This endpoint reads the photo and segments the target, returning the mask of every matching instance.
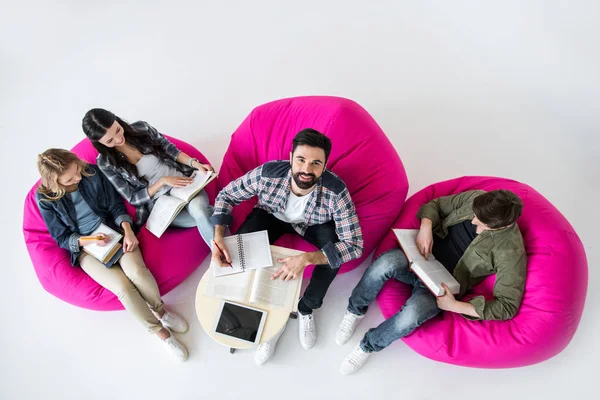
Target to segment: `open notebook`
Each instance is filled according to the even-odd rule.
[[[205,292],[205,296],[211,296],[253,304],[259,304],[265,306],[280,307],[292,309],[298,299],[302,279],[297,279],[286,281],[280,279],[270,280],[271,276],[282,266],[276,261],[278,259],[301,254],[303,252],[276,246],[270,246],[273,266],[254,270],[250,270],[243,273],[217,277],[210,273]],[[212,264],[210,268],[223,268]]]
[[[104,246],[100,246],[95,243],[86,244],[82,248],[83,251],[93,256],[108,267],[112,266],[122,253],[122,245],[119,243],[123,236],[103,223],[102,223],[88,236],[95,236],[101,233],[108,235],[110,239],[109,243]]]
[[[213,273],[216,276],[230,275],[254,269],[269,267],[273,265],[267,230],[261,231],[225,237],[224,241],[232,261],[232,267],[221,267],[214,264]]]
[[[430,253],[427,261],[419,251],[416,242],[416,238],[419,230],[415,229],[392,229],[397,239],[409,262],[411,270],[416,274],[431,291],[435,296],[441,296],[445,293],[441,283],[445,283],[453,294],[459,293],[460,285],[448,270]]]
[[[172,188],[168,194],[164,194],[160,196],[154,205],[146,223],[146,229],[157,237],[160,238],[168,227],[187,203],[218,175],[213,172],[205,172],[198,170],[192,174],[193,182],[187,186],[180,188]]]

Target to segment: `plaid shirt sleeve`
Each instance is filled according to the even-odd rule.
[[[210,221],[215,225],[229,226],[233,221],[231,213],[234,206],[257,195],[259,190],[259,184],[262,173],[262,165],[247,173],[241,177],[233,181],[220,191],[215,201],[214,211]]]
[[[362,233],[355,207],[347,188],[333,200],[333,219],[335,223],[339,242],[327,244],[322,250],[328,260],[329,264],[332,268],[338,268],[344,263],[357,258],[361,256],[363,251],[363,240]]]
[[[131,204],[136,207],[138,207],[151,201],[147,188],[148,187],[137,188],[132,185],[105,160],[104,157],[98,156],[97,161],[97,165],[108,180],[121,196],[127,200]]]
[[[139,121],[131,125],[140,132],[146,132],[150,136],[151,140],[159,145],[165,152],[169,157],[176,161],[178,156],[181,151],[172,143],[166,138],[155,128],[146,122],[144,121]]]

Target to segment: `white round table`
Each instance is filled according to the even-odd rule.
[[[216,341],[230,348],[231,354],[237,349],[252,349],[255,345],[235,338],[217,334],[213,331],[217,317],[218,310],[223,298],[214,296],[206,296],[206,289],[211,275],[213,273],[211,265],[206,271],[200,281],[196,292],[195,305],[197,316],[203,328],[208,335]],[[236,300],[230,300],[233,302],[268,311],[260,342],[261,343],[271,340],[284,326],[289,318],[297,319],[297,300],[291,308],[272,307],[261,304],[260,305],[247,303]],[[302,281],[301,277],[295,280],[297,282],[295,299],[298,299]],[[283,248],[276,246],[271,246],[272,250],[283,249]],[[294,251],[290,249],[284,249],[288,253]],[[297,251],[298,255],[303,252]]]

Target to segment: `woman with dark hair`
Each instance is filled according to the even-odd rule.
[[[79,267],[98,284],[115,294],[126,309],[151,333],[155,334],[173,356],[182,361],[188,357],[187,349],[172,335],[170,330],[182,333],[188,331],[188,325],[181,317],[165,308],[155,279],[144,263],[139,247],[139,243],[131,227],[131,218],[127,213],[122,199],[95,165],[89,165],[71,152],[61,149],[49,149],[38,156],[38,169],[41,176],[41,182],[36,195],[38,206],[50,234],[60,247],[69,251],[71,263],[74,267]],[[83,235],[89,235],[100,227],[102,223],[123,233],[123,253],[115,264],[108,268],[93,256],[82,251],[81,247],[85,244],[95,243],[100,246],[106,245],[110,240],[109,236],[103,233],[87,238]]]
[[[96,108],[88,111],[83,118],[82,125],[83,131],[98,151],[97,165],[120,194],[136,208],[136,224],[139,228],[145,223],[157,199],[162,195],[169,192],[171,188],[188,186],[193,180],[190,176],[196,169],[204,172],[213,171],[212,166],[200,162],[181,151],[153,127],[146,122],[140,121],[130,124],[105,109]],[[215,231],[209,220],[212,212],[207,193],[203,190],[193,198],[172,222],[170,226],[186,228],[196,226],[205,242],[210,248]]]

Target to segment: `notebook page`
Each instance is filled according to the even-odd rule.
[[[269,241],[268,236],[268,232],[265,230],[256,232],[244,234],[241,235],[243,241],[243,245],[246,269],[255,269],[267,267],[271,267],[273,263]]]
[[[114,247],[120,241],[123,236],[119,233],[115,231],[103,223],[102,223],[88,236],[94,236],[100,233],[104,233],[110,237],[109,243],[104,246],[99,246],[95,243],[90,243],[82,247],[100,261],[104,260]]]

